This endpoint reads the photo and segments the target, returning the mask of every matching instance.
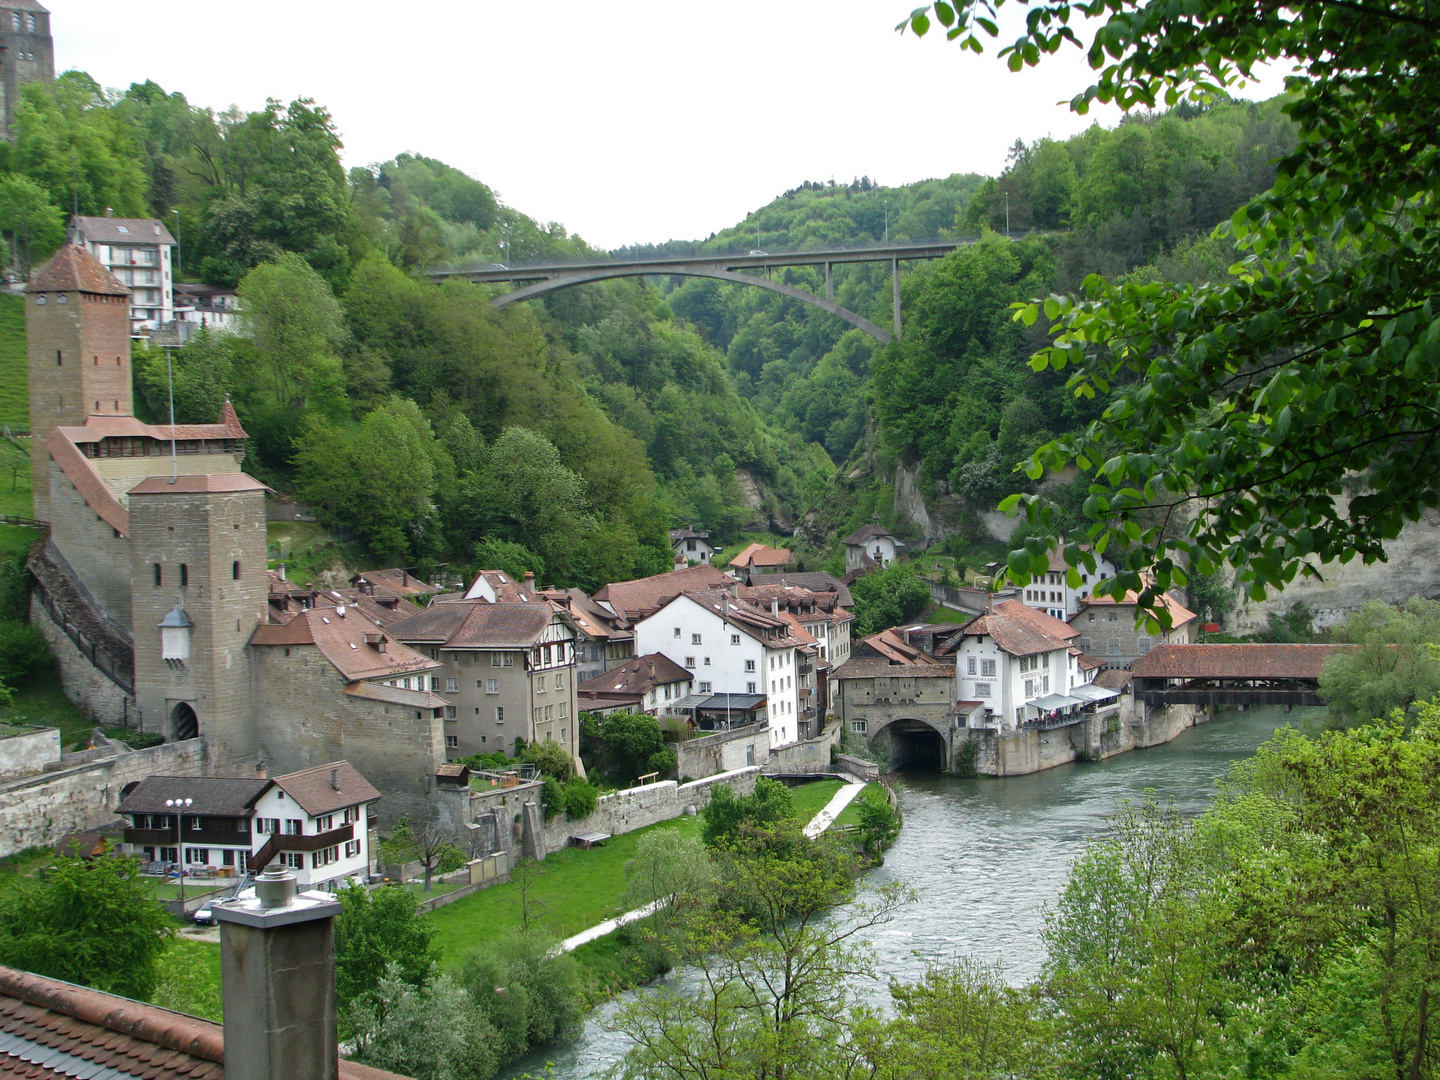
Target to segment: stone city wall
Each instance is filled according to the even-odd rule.
[[[37,595],[31,595],[31,622],[41,630],[57,660],[61,685],[66,697],[98,723],[113,726],[123,726],[128,722],[133,725],[136,716],[135,701],[115,682],[102,673],[52,618]]]
[[[681,778],[701,779],[720,773],[765,763],[769,750],[769,737],[768,724],[761,722],[728,731],[702,736],[677,744],[678,774]]]
[[[1169,742],[1184,730],[1203,720],[1205,715],[1189,705],[1148,709],[1135,703],[1133,695],[1126,694],[1117,707],[1106,708],[1081,723],[1049,729],[1028,728],[1001,734],[993,730],[978,730],[967,733],[975,745],[973,763],[974,771],[981,775],[1003,776],[1024,775],[1080,760],[1100,760],[1126,752]],[[956,762],[966,754],[962,741],[957,739]]]
[[[831,722],[821,734],[813,739],[792,743],[769,751],[766,772],[812,772],[829,770],[831,766],[831,750],[838,742],[841,731],[841,723]]]
[[[0,780],[7,780],[43,771],[50,763],[57,763],[62,759],[59,728],[44,727],[0,725]]]
[[[68,833],[105,827],[116,820],[115,808],[125,785],[156,774],[176,776],[200,776],[206,774],[204,741],[195,739],[133,751],[82,764],[0,783],[0,857],[33,846],[52,846]]]

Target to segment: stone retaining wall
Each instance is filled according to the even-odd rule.
[[[33,846],[52,846],[68,833],[95,829],[110,825],[116,818],[115,809],[125,785],[155,774],[178,776],[205,776],[205,747],[200,738],[156,746],[0,783],[0,857]]]
[[[732,730],[699,737],[676,744],[678,763],[677,775],[699,780],[719,773],[766,763],[769,750],[768,723],[756,723]]]
[[[60,729],[52,727],[0,725],[0,780],[8,780],[40,772],[61,761]]]
[[[1118,708],[1106,709],[1082,723],[1045,730],[1027,729],[1001,734],[992,730],[971,730],[967,736],[978,744],[974,760],[975,771],[981,775],[1003,776],[1024,775],[1079,760],[1101,760],[1124,752],[1167,743],[1188,727],[1203,721],[1204,714],[1191,705],[1147,709],[1142,703],[1137,704],[1132,694],[1125,694]],[[957,757],[963,734],[957,732]]]

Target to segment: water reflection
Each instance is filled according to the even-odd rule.
[[[1249,755],[1283,723],[1301,726],[1322,710],[1297,710],[1286,716],[1279,707],[1223,714],[1216,721],[1186,731],[1169,744],[1096,763],[1078,763],[1023,777],[967,779],[906,775],[895,781],[904,812],[904,827],[884,866],[868,876],[873,886],[900,879],[916,889],[919,900],[871,935],[881,973],[903,980],[916,980],[930,961],[961,954],[1002,962],[1010,979],[1020,983],[1036,975],[1044,955],[1040,935],[1044,910],[1063,886],[1071,862],[1126,800],[1141,799],[1149,789],[1190,815],[1205,809],[1232,763]],[[604,1029],[617,1004],[612,1001],[591,1014],[580,1037],[518,1062],[501,1077],[540,1072],[547,1061],[553,1062],[557,1080],[581,1080],[601,1074],[625,1052],[624,1038]]]

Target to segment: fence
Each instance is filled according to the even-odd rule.
[[[34,582],[40,601],[53,621],[97,670],[131,697],[135,695],[133,673],[120,670],[118,666],[111,663],[108,654],[102,654],[94,641],[89,640],[71,624],[65,613],[57,606],[45,585],[36,578]]]

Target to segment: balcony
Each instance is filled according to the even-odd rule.
[[[188,846],[212,846],[249,847],[251,842],[250,832],[241,832],[231,829],[207,829],[195,830],[187,827],[180,831],[179,841]],[[126,843],[141,846],[174,846],[178,843],[176,829],[144,829],[131,827],[124,830],[123,836]]]
[[[278,852],[311,852],[342,844],[354,838],[354,824],[348,824],[339,828],[317,834],[289,834],[279,833],[271,834],[264,845],[250,859],[250,869],[256,873],[262,871]]]

